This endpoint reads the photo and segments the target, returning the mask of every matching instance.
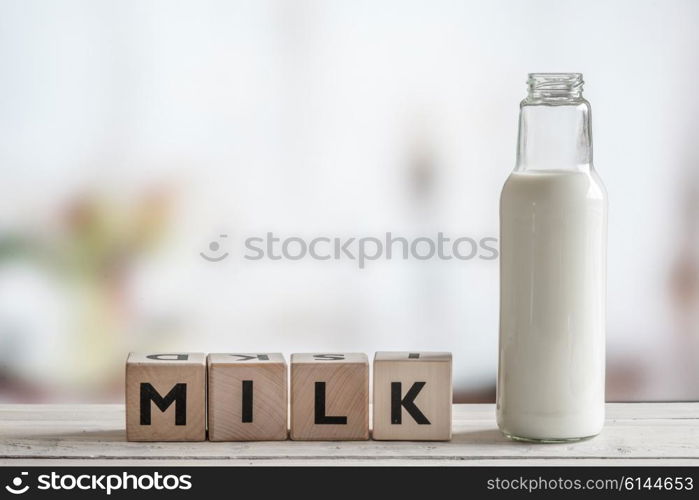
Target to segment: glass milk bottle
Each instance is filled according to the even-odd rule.
[[[503,187],[500,204],[501,256],[499,359],[497,394],[497,422],[503,433],[513,439],[548,442],[580,440],[598,434],[603,427],[605,391],[605,311],[607,200],[605,188],[593,167],[590,104],[582,97],[583,79],[579,73],[548,74],[529,74],[527,97],[520,104],[519,134],[516,166]]]

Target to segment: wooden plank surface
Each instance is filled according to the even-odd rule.
[[[625,403],[608,405],[606,428],[600,436],[580,443],[537,445],[511,442],[500,434],[495,423],[494,405],[454,405],[453,439],[449,442],[385,442],[369,441],[347,442],[260,442],[134,443],[125,441],[123,405],[0,405],[0,465],[57,465],[69,463],[117,465],[156,463],[160,465],[345,465],[391,464],[396,465],[527,465],[552,464],[699,465],[699,403]]]

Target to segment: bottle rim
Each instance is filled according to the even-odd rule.
[[[553,102],[566,101],[581,101],[584,82],[582,73],[529,73],[527,82],[528,90],[527,101],[549,101]]]

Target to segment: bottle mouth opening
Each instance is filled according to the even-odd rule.
[[[582,97],[583,86],[584,82],[582,73],[530,73],[527,80],[528,90],[528,100],[550,100],[554,101],[569,100],[580,100]]]

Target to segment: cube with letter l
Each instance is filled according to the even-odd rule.
[[[307,353],[291,355],[291,426],[290,435],[293,440],[367,440],[369,436],[369,368],[366,353]]]

